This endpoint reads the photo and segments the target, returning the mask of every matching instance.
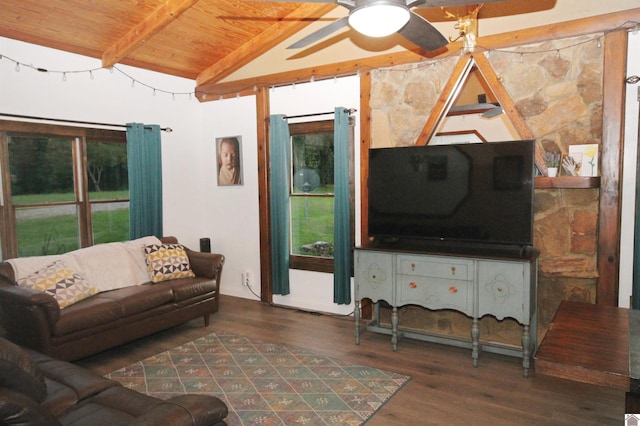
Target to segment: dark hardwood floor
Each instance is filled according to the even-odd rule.
[[[373,416],[367,426],[392,425],[464,424],[483,425],[541,425],[545,424],[572,425],[578,424],[615,425],[624,424],[624,390],[575,382],[533,373],[529,379],[522,378],[521,359],[489,353],[481,353],[478,368],[472,368],[470,350],[408,339],[400,340],[397,353],[392,351],[389,336],[366,332],[362,336],[360,345],[354,345],[354,326],[352,318],[313,314],[265,305],[257,301],[221,296],[220,312],[212,315],[210,327],[203,327],[203,320],[199,319],[158,334],[77,362],[99,373],[104,374],[216,330],[221,330],[271,342],[302,347],[354,363],[387,369],[412,376],[412,380]]]

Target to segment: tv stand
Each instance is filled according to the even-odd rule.
[[[396,352],[399,337],[408,337],[472,348],[472,366],[477,367],[480,350],[484,350],[514,356],[523,356],[523,377],[529,377],[530,362],[535,350],[536,341],[537,281],[537,250],[530,247],[501,254],[496,251],[486,250],[484,254],[468,249],[463,253],[412,250],[402,247],[382,249],[378,246],[365,246],[355,248],[355,343],[360,344],[361,320],[361,300],[368,299],[375,303],[373,321],[365,325],[366,330],[391,334],[392,349]],[[449,309],[461,312],[472,319],[470,341],[453,337],[399,329],[398,308],[410,304],[433,310]],[[495,343],[480,343],[479,319],[486,315],[492,315],[498,319],[513,318],[523,326],[521,348]],[[387,302],[391,307],[391,328],[381,326],[379,319],[379,301]]]

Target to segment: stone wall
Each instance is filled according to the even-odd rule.
[[[599,43],[600,35],[560,40],[501,51],[475,53],[485,55],[541,147],[547,151],[568,152],[568,146],[574,144],[601,143],[602,117],[603,50]],[[562,299],[595,302],[597,271],[597,234],[599,190],[595,189],[536,189],[535,197],[534,246],[540,250],[539,271],[538,341],[542,338]],[[441,59],[373,71],[370,104],[372,110],[371,143],[372,148],[390,146],[408,146],[414,144],[452,71],[459,57]],[[469,336],[470,320],[462,314],[447,311],[433,312],[415,307],[406,307],[400,311],[400,325],[448,335]],[[489,316],[481,321],[481,339],[519,345],[521,327],[513,320],[498,321]],[[382,320],[388,319],[389,312],[383,309]]]

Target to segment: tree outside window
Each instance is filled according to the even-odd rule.
[[[290,231],[291,233],[290,268],[328,272],[333,272],[334,233],[334,120],[290,124],[291,146]]]
[[[2,215],[2,246],[3,258],[56,254],[62,253],[97,243],[129,240],[129,199],[127,169],[126,137],[124,132],[15,122],[0,122],[0,141],[3,145],[0,166],[2,170],[2,202],[0,208]]]

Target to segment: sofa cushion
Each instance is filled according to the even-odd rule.
[[[144,247],[145,258],[151,282],[157,283],[158,282],[180,278],[190,277],[194,277],[195,275],[190,266],[189,259],[183,244],[151,244]]]
[[[55,298],[61,309],[76,303],[97,293],[98,289],[89,283],[71,268],[63,260],[57,260],[25,277],[18,279],[18,285],[49,293]]]
[[[83,401],[88,400],[106,390],[120,387],[119,383],[101,376],[92,371],[71,363],[58,360],[32,350],[27,350],[29,355],[42,371],[47,387],[47,396],[41,405],[57,417]]]
[[[0,337],[0,387],[7,388],[21,393],[38,402],[42,402],[45,398],[47,393],[44,377],[39,367],[28,355],[23,349],[11,342],[5,339]]]
[[[122,317],[122,311],[120,306],[114,299],[101,297],[106,293],[101,293],[90,298],[84,300],[65,309],[64,313],[56,323],[52,325],[53,329],[52,336],[64,336],[77,331],[94,327],[98,327],[118,320]]]
[[[174,301],[174,295],[170,287],[158,286],[148,283],[140,285],[134,286],[99,294],[100,298],[112,299],[120,306],[122,318],[127,317],[144,311],[148,311],[162,305],[170,303]]]

